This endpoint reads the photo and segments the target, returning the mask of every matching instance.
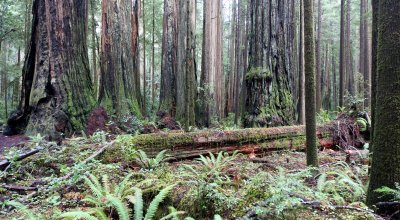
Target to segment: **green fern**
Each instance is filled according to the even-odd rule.
[[[82,211],[70,211],[72,212],[67,212],[60,215],[58,218],[63,219],[76,219],[93,220],[99,220],[96,217],[91,215],[90,213]]]
[[[120,220],[129,220],[129,211],[125,204],[118,198],[115,197],[111,195],[106,195],[107,201],[110,207],[112,207],[116,209]]]
[[[138,150],[136,155],[134,157],[136,163],[142,168],[148,170],[152,170],[160,166],[164,161],[168,159],[168,155],[166,154],[167,150],[164,150],[158,153],[155,158],[149,158],[145,152],[141,150]]]
[[[43,219],[41,217],[36,215],[31,211],[30,212],[29,208],[21,203],[14,201],[6,201],[4,204],[6,205],[15,207],[24,217],[24,219],[35,220]]]
[[[161,190],[157,196],[153,199],[149,206],[147,210],[147,212],[144,218],[146,220],[151,220],[154,216],[155,215],[159,205],[167,196],[172,189],[173,189],[175,185],[171,185]]]

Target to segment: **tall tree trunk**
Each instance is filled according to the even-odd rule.
[[[375,122],[376,114],[375,116],[376,104],[376,94],[377,86],[376,84],[378,75],[377,74],[378,70],[377,65],[378,60],[377,59],[378,37],[378,28],[379,6],[379,0],[372,0],[372,52],[371,50],[372,55],[371,64],[372,64],[371,69],[371,114],[371,143],[372,141],[370,152],[371,150],[372,153],[374,144],[373,145],[374,139],[374,135],[373,137],[375,126]]]
[[[152,43],[152,109],[151,107],[152,111],[153,111],[155,107],[156,86],[155,79],[155,0],[153,0],[152,5]]]
[[[351,43],[351,0],[347,0],[346,15],[346,27],[345,34],[346,32],[345,46],[345,50],[346,50],[345,54],[346,64],[345,62],[346,68],[346,78],[347,86],[346,86],[348,90],[351,95],[355,95],[354,84],[354,75],[353,71],[351,71],[352,62],[351,51],[352,46]]]
[[[300,37],[299,44],[299,90],[298,95],[299,93],[298,110],[298,123],[301,124],[305,124],[305,91],[304,86],[305,80],[304,59],[304,0],[299,0],[300,2],[300,24],[299,39]]]
[[[102,29],[101,52],[102,68],[100,88],[99,101],[111,114],[120,116],[133,114],[140,117],[141,116],[139,104],[136,99],[134,77],[132,46],[132,31],[131,18],[132,2],[129,0],[102,0]]]
[[[234,122],[237,126],[239,123],[239,119],[241,111],[240,104],[242,96],[242,92],[244,92],[243,87],[242,89],[243,81],[246,69],[244,62],[244,54],[246,50],[244,44],[248,43],[244,40],[247,30],[243,30],[246,22],[246,13],[244,1],[237,1],[238,9],[237,7],[238,12],[237,15],[238,15],[236,23],[236,39],[235,46],[236,50],[235,55],[235,74],[236,72],[235,81],[235,90],[234,105],[235,115]]]
[[[236,47],[236,43],[237,35],[236,37],[237,17],[237,7],[236,0],[234,0],[232,4],[232,15],[230,24],[231,24],[230,48],[229,52],[230,62],[230,70],[228,75],[228,79],[227,100],[227,106],[226,110],[228,114],[234,112],[235,100],[236,88],[235,90],[236,74],[236,51],[237,51]]]
[[[367,17],[368,11],[368,7],[367,0],[360,0],[362,1],[364,6],[363,9],[363,37],[363,41],[364,47],[363,45],[363,50],[364,58],[363,56],[364,62],[363,61],[364,67],[363,66],[364,71],[364,106],[365,108],[369,108],[371,99],[370,96],[371,92],[370,77],[370,60],[369,62],[370,56],[369,36],[368,19],[367,20],[368,16]]]
[[[86,45],[88,8],[88,2],[84,0],[73,0],[69,1],[55,0],[35,0],[33,4],[33,16],[31,40],[23,71],[23,85],[19,110],[10,116],[6,134],[21,133],[26,129],[28,134],[39,133],[56,137],[62,134],[69,134],[74,130],[82,130],[85,124],[86,116],[95,104],[94,91],[91,79]]]
[[[96,28],[96,21],[95,17],[96,5],[96,1],[94,0],[90,0],[91,21],[91,41],[92,57],[92,73],[93,83],[94,87],[95,97],[98,97],[99,77],[99,75],[97,65],[97,53],[96,55],[97,50],[97,46],[96,35],[97,37]]]
[[[140,0],[132,0],[131,19],[131,34],[132,44],[131,42],[132,48],[132,60],[133,76],[134,94],[136,95],[136,99],[138,103],[138,106],[142,107],[143,97],[141,96],[140,75],[140,60],[139,39],[139,18],[140,4]]]
[[[318,113],[321,110],[322,106],[322,97],[321,82],[322,78],[321,75],[322,70],[321,59],[322,61],[321,52],[321,35],[322,11],[321,0],[318,0],[318,9],[317,26],[317,30],[316,51],[316,109]]]
[[[203,33],[202,69],[200,85],[201,89],[199,97],[202,103],[201,109],[203,110],[198,120],[201,126],[209,127],[212,118],[215,117],[219,119],[223,117],[224,113],[223,102],[224,104],[223,95],[223,78],[222,53],[223,48],[222,41],[222,2],[219,0],[205,0],[203,10],[204,10]]]
[[[316,104],[315,69],[315,47],[314,26],[313,7],[312,0],[304,0],[304,16],[305,24],[304,22],[305,48],[305,87],[306,109],[306,135],[307,157],[307,166],[313,166],[318,167],[318,156],[316,142]]]
[[[339,91],[339,106],[342,107],[344,106],[345,85],[345,62],[346,64],[345,57],[345,19],[345,0],[341,0],[341,9],[340,28],[340,56],[339,75],[339,82],[340,86]]]
[[[178,47],[177,56],[177,102],[176,117],[178,121],[180,121],[186,130],[195,125],[195,112],[196,86],[195,50],[195,0],[180,0],[178,3],[178,16],[177,20],[178,22],[177,43]]]
[[[143,93],[142,112],[144,117],[148,116],[147,115],[147,91],[146,86],[147,88],[146,65],[146,26],[145,7],[145,0],[142,0],[142,9],[141,11],[142,15],[143,39],[142,43],[143,45]]]
[[[294,119],[294,105],[291,93],[290,80],[290,75],[293,67],[291,58],[294,57],[285,51],[290,47],[287,43],[295,39],[289,39],[291,30],[287,28],[295,28],[286,24],[291,23],[294,16],[290,7],[290,0],[279,0],[266,1],[250,0],[249,8],[250,12],[249,63],[247,73],[245,77],[246,81],[246,96],[244,122],[244,127],[289,125]]]
[[[376,95],[375,113],[376,117],[376,122],[373,137],[374,135],[372,162],[370,180],[367,198],[367,204],[373,205],[381,201],[390,201],[392,198],[385,196],[375,190],[384,186],[394,188],[396,183],[400,182],[400,108],[400,49],[400,42],[397,37],[400,32],[400,12],[400,1],[396,0],[379,1],[378,26],[377,62]]]
[[[163,28],[162,53],[161,76],[160,99],[160,104],[159,111],[169,113],[173,117],[175,117],[176,111],[177,96],[176,92],[177,58],[177,9],[176,0],[165,0],[164,3]]]
[[[333,84],[333,110],[337,109],[338,105],[338,99],[337,95],[338,91],[337,84],[337,75],[336,64],[337,66],[336,58],[333,51],[333,45],[332,47],[332,68],[333,76],[332,80]]]

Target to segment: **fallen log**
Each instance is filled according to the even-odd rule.
[[[42,150],[44,148],[42,147],[38,147],[25,153],[21,154],[15,158],[16,159],[10,161],[10,160],[7,159],[0,161],[0,170],[4,170],[5,169],[14,161],[20,161],[26,158],[36,154]]]
[[[122,155],[117,152],[120,147],[130,147],[143,150],[149,156],[153,157],[159,152],[163,150],[168,150],[169,155],[176,159],[190,158],[210,152],[215,153],[221,151],[229,152],[238,151],[244,153],[249,153],[273,150],[301,150],[305,149],[305,126],[292,126],[288,127],[266,128],[255,128],[226,131],[204,131],[185,133],[158,133],[133,136],[109,149],[110,152],[106,152],[105,156],[111,159],[117,155]],[[325,133],[318,136],[322,138],[326,137]]]

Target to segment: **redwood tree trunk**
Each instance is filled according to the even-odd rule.
[[[200,118],[198,120],[201,126],[209,127],[213,117],[220,119],[224,116],[223,78],[224,78],[222,62],[222,19],[222,4],[221,0],[204,0],[203,40],[202,61],[202,72],[200,84],[201,89],[200,93],[200,99],[202,103]]]
[[[102,0],[102,28],[101,51],[102,66],[99,101],[111,114],[120,116],[133,114],[137,116],[141,116],[139,104],[137,100],[134,75],[135,71],[134,67],[134,56],[132,52],[132,29],[131,21],[132,0],[123,0],[119,1],[113,0]]]
[[[245,77],[246,81],[246,89],[245,114],[243,115],[245,127],[264,126],[270,126],[289,125],[294,119],[294,106],[291,93],[290,78],[292,71],[293,63],[289,48],[290,48],[289,42],[294,41],[289,33],[291,32],[290,28],[295,28],[290,25],[294,16],[290,0],[250,0],[249,9],[250,16],[249,25],[250,29],[249,42],[249,63],[247,73]]]
[[[377,56],[377,69],[376,88],[375,123],[372,162],[370,181],[367,198],[367,204],[372,205],[382,201],[390,201],[392,196],[384,196],[375,190],[385,186],[395,189],[395,185],[400,182],[400,87],[400,42],[397,37],[400,32],[400,12],[400,1],[396,0],[379,0],[379,8],[377,28],[378,33]]]
[[[176,88],[177,54],[177,9],[176,0],[165,0],[164,3],[163,28],[162,53],[161,76],[160,102],[159,111],[170,113],[169,114],[173,117],[175,117],[176,109]]]
[[[86,42],[87,30],[88,2],[84,0],[73,0],[69,1],[59,0],[35,0],[33,4],[33,17],[31,39],[23,71],[23,82],[21,94],[21,99],[18,111],[11,115],[6,133],[21,133],[26,129],[26,133],[39,133],[55,137],[61,134],[68,134],[74,130],[83,130],[87,115],[95,104],[94,93],[90,73]]]
[[[178,22],[177,43],[178,47],[177,54],[177,100],[176,119],[182,123],[186,130],[195,125],[195,110],[196,88],[196,79],[195,56],[195,0],[179,0],[177,11],[178,16],[177,20]]]

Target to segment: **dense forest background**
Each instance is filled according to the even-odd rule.
[[[175,2],[158,0],[146,1],[133,1],[133,5],[126,3],[120,3],[119,8],[112,7],[112,1],[101,1],[91,0],[88,4],[88,11],[86,43],[95,100],[112,115],[124,115],[133,114],[138,117],[156,120],[156,112],[163,111],[170,113],[180,121],[183,127],[197,126],[204,127],[218,126],[226,118],[230,118],[236,125],[248,127],[288,125],[303,121],[304,103],[301,95],[302,83],[298,80],[302,80],[300,67],[303,61],[301,57],[301,19],[300,1],[261,3],[242,1],[225,1],[207,4],[201,0],[193,1],[193,56],[194,102],[192,106],[196,120],[182,113],[179,95],[185,88],[173,83],[167,75],[172,73],[179,80],[179,57],[169,58],[167,53],[178,49],[167,38],[177,30],[168,30],[168,22],[177,22],[178,29],[187,22],[178,18],[179,14],[172,14],[175,18],[168,18],[168,4]],[[314,5],[316,35],[317,109],[337,110],[337,106],[359,106],[368,108],[371,29],[371,7],[366,1],[336,1],[318,0]],[[5,1],[0,2],[0,40],[1,44],[0,63],[1,80],[0,123],[4,124],[10,113],[19,106],[22,80],[22,70],[29,47],[32,17],[32,1]],[[118,108],[114,108],[116,100],[107,92],[111,85],[107,76],[108,68],[116,68],[111,71],[128,71],[132,76],[134,92],[128,96],[132,103],[127,107],[122,104]],[[133,69],[128,69],[115,58],[116,53],[126,53],[137,58],[124,57]],[[129,38],[132,31],[137,31],[136,44],[136,51],[127,50]],[[264,32],[259,29],[269,22],[273,25],[274,19],[284,26],[281,31],[278,25]],[[131,26],[130,12],[125,10],[136,10],[137,16],[135,25]],[[258,8],[271,6],[270,18],[260,12]],[[265,63],[259,63],[263,53],[269,54],[274,58]],[[106,38],[120,45],[107,49]],[[118,10],[127,12],[126,19],[117,16]],[[104,18],[105,14],[114,11],[116,17]],[[266,37],[272,41],[258,42]],[[341,27],[345,35],[341,42]],[[343,90],[340,85],[343,70]],[[257,45],[268,45],[264,50]],[[121,99],[116,102],[123,103],[128,101]],[[105,19],[109,19],[105,30]],[[110,59],[115,63],[109,67]],[[269,89],[262,89],[265,83]],[[128,24],[131,28],[123,28]],[[117,32],[121,33],[118,40]],[[122,97],[122,91],[117,94]]]

